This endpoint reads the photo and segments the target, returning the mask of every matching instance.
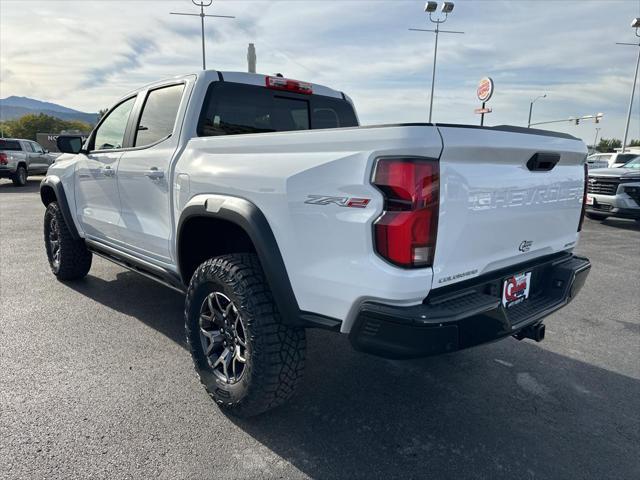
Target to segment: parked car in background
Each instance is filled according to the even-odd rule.
[[[613,168],[590,170],[588,177],[586,214],[590,219],[603,220],[608,217],[630,218],[640,222],[640,155],[635,158],[620,168]]]
[[[614,152],[612,153],[602,153],[591,155],[587,158],[587,164],[589,169],[602,168],[615,168],[620,167],[634,159],[640,155],[636,152],[626,153]]]
[[[609,168],[609,160],[612,154],[594,154],[587,157],[586,163],[589,170],[601,168]]]
[[[41,175],[46,173],[50,165],[55,162],[56,155],[52,155],[36,142],[30,140],[20,139],[0,138],[0,178],[10,178],[16,186],[25,186],[29,175]]]

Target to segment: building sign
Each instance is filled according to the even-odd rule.
[[[36,141],[45,149],[51,152],[58,152],[57,144],[56,143],[57,139],[60,134],[44,133],[37,133],[36,137]],[[64,133],[70,135],[81,135],[83,143],[85,142],[89,135],[90,134],[84,133]]]
[[[489,77],[484,77],[479,83],[477,90],[477,97],[480,101],[484,103],[490,100],[493,94],[494,90],[494,84],[493,80]]]

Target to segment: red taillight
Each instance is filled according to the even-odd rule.
[[[295,80],[288,79],[280,77],[266,77],[266,86],[271,89],[287,91],[297,93],[306,94],[310,95],[313,94],[313,89],[311,84],[302,82]]]
[[[587,199],[588,173],[588,166],[585,162],[584,167],[584,187],[581,212],[578,228],[578,232],[582,231],[583,221],[584,223],[585,214]]]
[[[384,211],[374,225],[376,250],[384,258],[396,265],[408,268],[418,268],[432,266],[434,257],[437,233],[439,206],[439,163],[433,160],[408,158],[410,159],[379,159],[375,169],[373,183],[383,194],[385,198]]]
[[[8,163],[8,156],[4,153],[0,153],[0,165],[7,165]]]

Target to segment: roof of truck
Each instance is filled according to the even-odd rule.
[[[129,94],[160,84],[194,76],[199,77],[203,76],[211,82],[218,81],[222,81],[252,85],[264,87],[266,84],[266,78],[278,76],[280,74],[265,74],[242,72],[211,70],[205,70],[176,76],[159,81],[151,83],[135,90]],[[339,98],[346,98],[342,92],[323,85],[318,84],[301,79],[294,79],[312,85],[313,90],[313,94]],[[284,75],[283,78],[290,78]]]

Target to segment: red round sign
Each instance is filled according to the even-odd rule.
[[[477,90],[477,95],[478,99],[482,102],[487,102],[491,98],[494,91],[494,84],[493,80],[489,77],[484,77],[479,83]]]

